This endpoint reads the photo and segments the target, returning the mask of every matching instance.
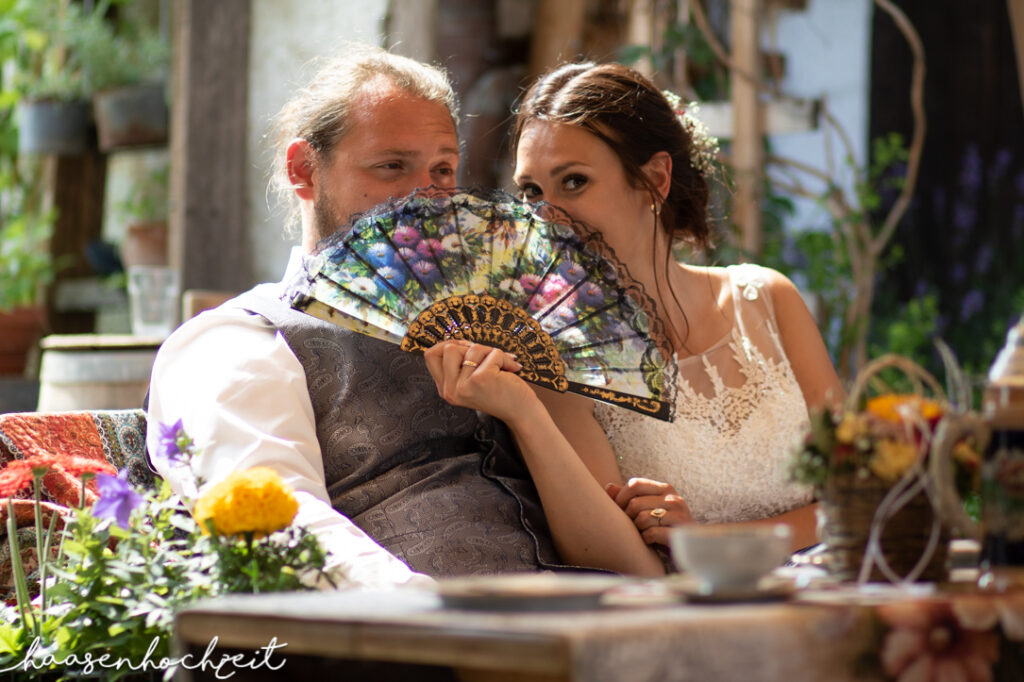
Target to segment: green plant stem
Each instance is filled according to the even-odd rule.
[[[40,620],[45,619],[47,557],[43,549],[49,544],[44,542],[42,526],[41,486],[43,474],[36,474],[33,481],[34,493],[34,512],[40,591],[40,600],[42,608],[39,616]]]
[[[29,627],[29,608],[30,601],[26,579],[21,559],[20,549],[17,539],[17,530],[13,502],[9,497],[7,503],[7,525],[8,539],[11,555],[12,575],[15,585],[16,599],[18,607],[24,626]],[[33,616],[31,623],[33,634],[37,637],[41,635],[39,624]]]
[[[56,524],[58,513],[53,513],[45,536],[43,550],[46,556],[49,557],[52,538]],[[41,587],[41,613],[45,614],[47,610],[47,600],[45,590],[45,581]]]

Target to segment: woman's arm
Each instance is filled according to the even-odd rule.
[[[607,495],[595,476],[618,478],[618,473],[605,465],[597,464],[601,457],[585,457],[594,462],[595,472],[590,469],[560,430],[533,389],[513,372],[518,369],[501,350],[453,341],[436,345],[425,353],[428,368],[434,378],[441,396],[450,403],[483,411],[505,422],[511,430],[537,489],[555,542],[562,559],[568,563],[603,568],[627,574],[650,576],[663,574],[663,566],[654,552],[647,548],[632,522]]]
[[[802,391],[808,408],[813,408],[843,400],[844,392],[816,323],[799,291],[788,278],[774,270],[764,268],[767,283],[774,306],[776,319],[783,348]]]

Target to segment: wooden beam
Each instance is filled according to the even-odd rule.
[[[1024,0],[1007,0],[1008,11],[1010,19],[1010,24],[1016,55],[1018,77],[1022,106],[1024,106]]]
[[[762,134],[771,135],[811,131],[817,129],[821,101],[814,99],[800,101],[792,100],[771,100],[760,103],[759,108],[761,116],[759,126]],[[727,101],[701,101],[699,105],[699,118],[707,126],[709,134],[721,138],[731,138],[734,133],[735,127],[732,102]]]
[[[182,288],[216,289],[241,291],[252,285],[247,202],[247,93],[250,14],[250,0],[181,0],[173,4],[173,79],[171,99],[170,262],[182,272]]]
[[[533,38],[531,43],[527,77],[527,82],[531,82],[536,78],[563,61],[571,60],[581,52],[586,5],[586,0],[537,0],[533,26]]]
[[[56,260],[65,266],[60,269],[50,290],[48,306],[48,319],[51,332],[57,334],[92,333],[95,325],[95,311],[66,311],[58,309],[56,294],[61,282],[94,274],[85,258],[86,246],[92,241],[101,237],[106,173],[106,157],[100,153],[93,142],[83,154],[49,157],[44,161],[49,178],[50,195],[47,201],[58,210],[51,243],[51,252]]]
[[[653,0],[631,0],[629,7],[627,29],[627,43],[634,45],[640,45],[647,46],[653,49],[656,43],[654,11]],[[649,78],[654,78],[654,68],[650,58],[645,56],[638,60],[632,67]]]
[[[762,195],[763,163],[763,147],[761,121],[761,107],[756,84],[742,74],[758,74],[760,62],[758,43],[758,19],[760,15],[760,0],[731,0],[730,19],[733,63],[735,67],[731,80],[731,99],[734,115],[734,129],[731,152],[734,168],[736,187],[733,206],[733,219],[741,231],[740,246],[747,258],[757,260],[761,254],[763,242],[760,200]]]

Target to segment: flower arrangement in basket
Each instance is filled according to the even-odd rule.
[[[827,548],[829,572],[841,580],[937,581],[944,579],[949,535],[936,510],[937,492],[928,461],[937,423],[952,409],[940,384],[925,370],[905,357],[888,354],[877,359],[862,370],[844,405],[812,411],[809,431],[792,464],[793,479],[814,486],[821,504],[819,531]],[[952,449],[959,483],[964,489],[976,486],[980,469],[980,454],[966,440]],[[910,382],[910,391],[897,391],[881,379],[886,370],[895,370]]]

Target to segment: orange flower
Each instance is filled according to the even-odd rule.
[[[865,407],[867,412],[883,420],[893,423],[903,423],[906,411],[915,412],[931,424],[935,422],[943,415],[943,408],[937,401],[911,394],[888,394],[869,399]]]
[[[29,463],[24,460],[13,460],[6,465],[0,472],[0,497],[13,497],[32,484],[34,477],[32,467]]]
[[[72,476],[79,478],[86,474],[92,474],[103,473],[109,475],[116,476],[118,472],[114,466],[103,460],[72,455],[62,458],[59,462],[59,466]]]

